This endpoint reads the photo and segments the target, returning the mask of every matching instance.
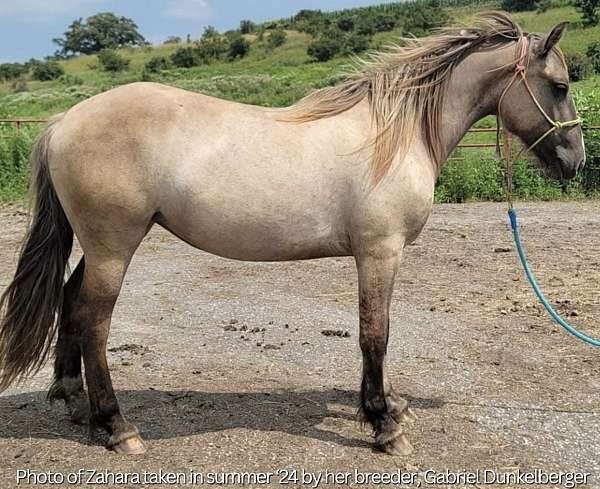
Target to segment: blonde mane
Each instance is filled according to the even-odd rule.
[[[371,170],[375,182],[380,181],[389,169],[395,156],[400,152],[407,149],[417,131],[423,133],[431,157],[439,174],[442,164],[443,144],[441,137],[442,111],[451,73],[466,56],[478,49],[493,48],[514,41],[520,43],[524,35],[520,27],[505,12],[487,12],[477,16],[473,26],[467,28],[455,27],[439,29],[434,35],[423,38],[402,38],[402,46],[392,46],[383,51],[371,53],[365,59],[359,59],[343,83],[313,92],[288,109],[285,120],[302,123],[335,116],[348,110],[367,98],[369,102],[376,135],[367,145],[373,148]]]

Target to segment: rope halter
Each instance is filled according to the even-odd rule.
[[[500,144],[502,115],[501,112],[503,102],[507,94],[519,78],[525,87],[534,103],[538,109],[550,125],[550,128],[544,133],[532,144],[528,147],[523,147],[513,159],[506,138],[505,139],[506,180],[506,191],[509,208],[513,208],[512,195],[512,190],[513,184],[512,171],[513,161],[516,161],[523,154],[531,151],[549,136],[555,132],[565,128],[580,125],[583,120],[579,117],[576,119],[568,121],[557,121],[552,119],[540,104],[533,92],[527,80],[527,69],[529,62],[529,49],[530,43],[527,36],[523,36],[517,46],[518,52],[518,57],[515,66],[514,73],[510,81],[502,93],[498,103],[497,118],[497,127],[496,142],[497,154],[501,156]]]

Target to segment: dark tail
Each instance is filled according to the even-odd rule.
[[[73,242],[73,232],[53,187],[48,170],[48,150],[55,121],[46,130],[37,142],[30,157],[31,175],[31,188],[33,215],[19,258],[15,276],[0,298],[0,393],[13,383],[37,372],[45,362],[57,328],[63,302],[64,275]]]

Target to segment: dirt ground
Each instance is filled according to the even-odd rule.
[[[424,233],[406,252],[393,299],[388,375],[398,391],[409,400],[419,420],[406,428],[415,447],[414,455],[394,458],[370,450],[370,434],[355,421],[360,372],[355,268],[351,258],[275,264],[233,262],[197,251],[157,227],[150,233],[133,260],[113,319],[109,356],[114,383],[126,417],[137,424],[148,445],[147,455],[122,458],[89,441],[86,429],[68,423],[62,404],[49,405],[44,398],[51,374],[50,366],[22,386],[14,387],[0,396],[0,488],[35,487],[26,481],[16,484],[17,469],[67,474],[85,468],[124,474],[173,472],[218,473],[275,473],[268,485],[256,480],[245,487],[277,487],[285,469],[325,476],[317,487],[414,487],[373,482],[361,485],[355,470],[382,474],[417,473],[422,487],[492,487],[483,483],[434,485],[423,479],[426,470],[455,471],[495,469],[500,473],[520,471],[577,471],[590,473],[586,487],[600,487],[600,353],[564,333],[542,313],[518,266],[502,204],[437,205]],[[524,243],[540,282],[557,307],[585,331],[600,337],[600,202],[520,204]],[[0,210],[0,291],[9,283],[26,220],[20,209]],[[177,487],[164,481],[160,484],[127,482],[102,487]],[[345,482],[331,482],[334,474],[353,473]],[[539,484],[527,487],[569,487],[562,484]],[[340,335],[323,335],[324,330],[340,331]],[[74,487],[66,482],[53,487]],[[220,487],[240,487],[230,482]],[[525,487],[508,483],[501,487]]]

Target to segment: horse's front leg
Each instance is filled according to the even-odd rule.
[[[386,238],[370,246],[356,255],[359,283],[360,337],[360,344],[363,356],[363,373],[361,391],[361,404],[360,409],[363,420],[371,425],[374,431],[376,448],[390,454],[409,455],[412,451],[412,447],[401,427],[401,422],[411,420],[412,416],[405,401],[396,397],[390,385],[386,381],[384,370],[384,362],[387,348],[389,329],[389,309],[393,291],[393,284],[404,244],[403,237]]]

